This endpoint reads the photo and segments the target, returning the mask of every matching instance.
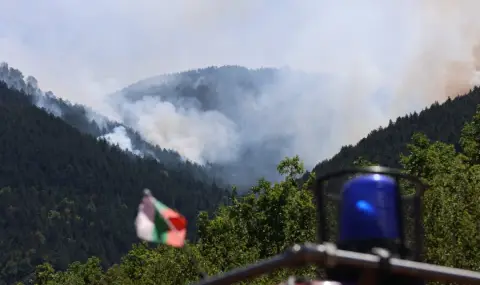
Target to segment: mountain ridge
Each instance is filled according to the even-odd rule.
[[[21,71],[10,66],[5,62],[0,64],[0,80],[6,83],[8,87],[29,94],[33,104],[60,118],[83,133],[89,134],[99,139],[106,139],[110,144],[117,145],[122,149],[137,155],[153,158],[163,163],[170,168],[175,169],[186,166],[193,169],[197,179],[202,179],[206,181],[215,181],[218,183],[223,184],[219,176],[212,173],[207,173],[208,168],[202,167],[181,157],[176,151],[162,148],[156,145],[151,144],[145,141],[139,133],[126,125],[109,119],[105,116],[95,111],[88,106],[70,102],[58,97],[51,91],[44,92],[38,87],[38,83],[34,76],[30,76],[24,77]]]
[[[177,151],[165,149],[151,144],[135,129],[127,122],[120,123],[111,121],[86,107],[78,104],[72,104],[56,97],[50,92],[46,92],[43,101],[37,100],[37,106],[62,106],[56,109],[67,110],[63,118],[70,124],[97,137],[113,137],[118,133],[118,137],[128,137],[132,143],[132,152],[153,157],[161,156],[168,167],[186,164],[197,170],[197,178],[207,181],[215,181],[221,185],[233,184],[239,186],[242,191],[247,190],[259,177],[266,177],[274,180],[280,176],[268,176],[277,163],[284,145],[289,139],[289,135],[273,136],[264,141],[253,140],[238,152],[241,159],[227,163],[207,163],[198,165],[183,158]],[[243,82],[247,89],[239,89],[236,94],[229,94],[240,98],[235,100],[242,100],[241,95],[256,96],[264,86],[268,86],[286,74],[306,74],[293,72],[289,69],[266,68],[250,69],[240,66],[232,65],[230,66],[214,66],[149,77],[131,84],[109,95],[118,105],[123,102],[135,103],[145,97],[158,97],[177,108],[184,106],[195,108],[205,111],[216,110],[227,103],[218,103],[226,92],[219,92],[216,84],[228,85],[237,82]],[[335,154],[316,163],[311,169],[321,174],[328,169],[341,167],[354,161],[362,152],[351,149],[371,149],[372,141],[393,140],[382,136],[382,130],[394,125],[391,119],[389,124],[373,130],[365,137],[352,145],[345,145]],[[401,129],[410,128],[406,125],[416,126],[422,123],[424,111],[442,109],[444,105],[436,102],[419,112],[415,112],[397,118],[396,122],[405,126]],[[465,112],[455,125],[460,126],[474,111],[473,106],[479,102],[475,94],[462,99],[463,95],[448,100],[443,104],[452,104],[455,109],[459,101],[468,101],[464,107]],[[382,144],[379,148],[380,152],[376,155],[369,155],[367,159],[391,166],[398,166],[394,159],[388,158],[391,149]],[[427,131],[429,137],[451,143],[459,136],[458,131],[447,136],[437,136],[438,132]],[[28,77],[24,89],[30,89],[28,82],[37,82]],[[408,137],[394,139],[406,144]],[[405,153],[405,147],[403,148],[392,153]],[[258,165],[258,156],[263,157],[262,164]],[[13,79],[20,71],[14,69]],[[230,104],[229,110],[235,109],[235,104]],[[476,94],[478,88],[473,88],[471,93]],[[411,135],[416,128],[406,131]],[[15,79],[16,85],[23,80]],[[83,122],[77,117],[84,116]],[[126,110],[126,115],[134,111]],[[222,112],[228,117],[230,112]],[[123,96],[125,100],[117,100]],[[311,78],[317,80],[318,76]],[[444,116],[452,116],[445,113]],[[100,130],[103,125],[104,131]]]

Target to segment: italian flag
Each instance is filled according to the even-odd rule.
[[[175,247],[183,247],[186,236],[186,219],[180,214],[169,208],[152,196],[151,192],[147,188],[144,192],[144,197],[139,207],[139,209],[135,223],[137,236],[143,240],[156,243],[163,243]]]

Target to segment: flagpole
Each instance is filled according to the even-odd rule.
[[[203,270],[195,256],[191,250],[189,245],[188,244],[187,239],[186,241],[185,239],[183,248],[185,252],[189,255],[191,260],[196,268],[197,273],[199,274],[202,279],[206,279],[209,277],[208,276],[204,270]],[[165,219],[165,221],[170,229],[172,231],[176,233],[174,234],[180,234],[180,232],[173,225],[170,221],[169,219]],[[152,192],[148,189],[144,189],[144,195],[149,197],[147,198],[151,199],[157,199],[150,193]]]

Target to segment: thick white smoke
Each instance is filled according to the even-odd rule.
[[[121,149],[132,153],[137,155],[142,156],[142,153],[138,150],[134,149],[132,145],[131,139],[129,138],[125,128],[123,126],[119,126],[114,128],[112,132],[102,136],[101,137],[111,144],[116,145]]]
[[[189,159],[198,163],[210,162],[225,163],[233,162],[241,158],[243,146],[251,145],[274,144],[265,148],[278,150],[279,155],[267,158],[267,153],[251,158],[258,160],[260,165],[265,165],[265,159],[273,160],[273,164],[286,155],[299,154],[306,159],[307,164],[312,165],[332,148],[335,140],[319,139],[319,137],[334,137],[335,134],[327,122],[332,119],[344,120],[349,114],[337,114],[335,110],[341,109],[344,103],[341,97],[336,99],[327,95],[338,91],[334,79],[320,75],[309,75],[294,71],[282,70],[276,72],[271,84],[262,87],[259,94],[247,91],[238,85],[238,80],[242,78],[242,69],[231,73],[220,68],[213,78],[218,80],[221,86],[217,86],[218,97],[209,99],[216,102],[217,110],[202,110],[198,100],[184,100],[176,104],[166,100],[162,100],[160,96],[146,96],[141,100],[133,102],[124,98],[129,94],[114,94],[111,98],[126,124],[140,131],[148,141],[176,150]],[[134,87],[132,93],[138,92],[158,85],[149,80],[147,84],[143,82]],[[260,73],[253,71],[252,77],[258,77],[260,81],[265,80]],[[165,84],[174,86],[178,82],[170,81]],[[182,75],[178,75],[178,81],[181,81]],[[190,86],[196,87],[195,81]],[[209,79],[199,77],[205,81]],[[309,121],[314,118],[318,121]]]
[[[479,0],[374,0],[358,1],[354,0],[332,1],[318,0],[296,1],[234,1],[210,0],[198,5],[197,1],[115,1],[111,0],[31,2],[19,0],[1,3],[8,15],[0,20],[0,38],[0,57],[27,73],[35,75],[46,88],[75,102],[84,103],[109,116],[128,122],[150,141],[176,150],[191,160],[202,162],[206,159],[223,162],[236,159],[241,145],[279,136],[294,137],[290,144],[273,146],[287,155],[299,154],[309,167],[339,150],[342,145],[354,143],[374,128],[387,123],[390,119],[467,91],[476,82],[480,37]],[[213,111],[205,112],[193,107],[179,107],[152,97],[133,103],[118,97],[112,110],[111,102],[105,103],[105,95],[143,78],[158,74],[221,64],[237,64],[249,67],[286,66],[316,74],[311,76],[298,76],[291,72],[284,72],[272,86],[264,86],[257,98],[244,93],[245,100],[231,101],[231,109],[235,109],[234,116]],[[232,83],[232,90],[221,91],[226,103],[231,93],[239,92]],[[25,11],[36,11],[34,17]]]
[[[133,103],[122,100],[118,104],[120,112],[123,116],[122,120],[130,126],[138,131],[144,136],[146,140],[167,149],[173,149],[178,151],[181,155],[190,160],[202,164],[208,161],[217,162],[223,162],[231,160],[236,155],[235,146],[241,138],[235,130],[236,125],[222,114],[218,112],[212,111],[202,112],[194,108],[177,107],[169,102],[163,102],[154,97],[149,96],[140,101]]]

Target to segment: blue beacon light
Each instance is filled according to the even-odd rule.
[[[399,229],[397,213],[397,186],[395,180],[388,176],[377,174],[368,174],[355,177],[346,182],[343,188],[342,195],[342,201],[340,217],[340,231],[339,242],[352,241],[358,241],[376,239],[394,239],[399,238]]]

